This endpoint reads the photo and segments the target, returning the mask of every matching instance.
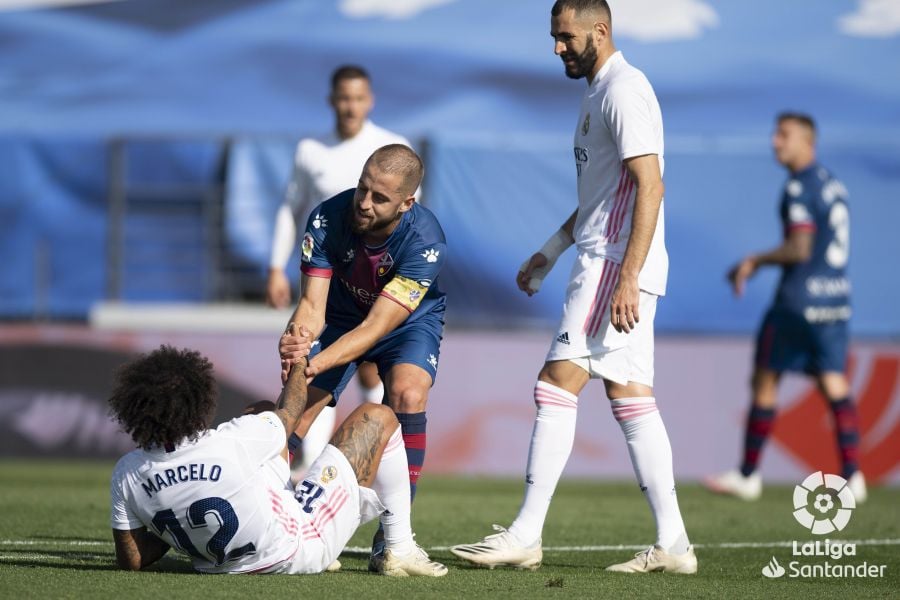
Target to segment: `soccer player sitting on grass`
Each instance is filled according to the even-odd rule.
[[[119,372],[109,404],[117,420],[139,447],[118,461],[111,480],[111,519],[117,564],[123,569],[140,570],[156,562],[172,547],[189,558],[197,571],[208,573],[263,573],[306,574],[323,572],[333,563],[360,524],[381,516],[386,544],[383,573],[390,576],[445,575],[447,568],[431,559],[414,543],[410,520],[410,502],[407,461],[399,424],[391,408],[369,403],[356,408],[338,429],[303,481],[289,489],[288,437],[296,429],[308,399],[303,357],[291,372],[276,409],[239,417],[209,430],[217,402],[212,364],[197,352],[164,346],[130,363]],[[288,327],[294,338],[309,338],[309,331]]]

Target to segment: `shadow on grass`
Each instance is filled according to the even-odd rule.
[[[21,555],[21,558],[8,558],[0,559],[0,565],[5,565],[29,568],[47,568],[63,570],[92,571],[122,571],[115,563],[114,552],[87,553],[29,548],[30,549],[3,550],[4,554]],[[160,561],[145,569],[144,572],[173,573],[183,573],[198,574],[187,561],[168,557],[163,557]],[[40,554],[42,559],[29,558],[29,555]]]

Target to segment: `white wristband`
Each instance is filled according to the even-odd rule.
[[[552,235],[538,252],[547,258],[547,264],[541,267],[536,268],[532,271],[528,286],[532,292],[537,292],[540,288],[543,280],[553,267],[561,254],[575,242],[572,236],[560,228]],[[520,267],[520,271],[526,271],[530,258]]]

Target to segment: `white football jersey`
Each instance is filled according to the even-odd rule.
[[[630,235],[635,195],[635,185],[622,162],[628,158],[650,154],[657,155],[661,174],[664,169],[662,116],[654,91],[642,72],[628,64],[620,52],[616,52],[606,62],[590,84],[583,97],[580,114],[574,137],[574,150],[577,174],[579,208],[574,230],[574,238],[579,249],[618,263],[622,262]],[[666,288],[668,261],[664,243],[664,213],[662,205],[649,252],[639,277],[640,289],[656,295],[663,295]]]
[[[304,139],[299,142],[295,153],[293,174],[286,193],[286,201],[294,213],[296,221],[304,228],[309,211],[323,201],[347,189],[356,187],[364,164],[374,151],[383,146],[397,143],[409,146],[409,142],[403,137],[378,126],[367,120],[357,135],[344,141],[333,132],[321,137]]]
[[[184,442],[170,452],[162,449],[132,451],[117,462],[111,481],[111,524],[113,529],[130,530],[145,526],[177,550],[190,557],[196,570],[213,573],[259,571],[290,558],[299,551],[300,507],[287,485],[289,474],[287,463],[280,457],[286,438],[283,424],[273,412],[267,412],[234,419],[206,432],[196,442]]]
[[[297,231],[303,231],[310,212],[315,206],[345,190],[356,187],[364,164],[374,151],[385,145],[397,143],[409,146],[409,142],[403,137],[378,126],[367,120],[357,135],[344,141],[334,132],[315,138],[306,138],[300,141],[296,148],[292,175],[285,194],[285,201],[280,208],[276,218],[270,261],[270,267],[283,270],[289,262],[296,241]]]

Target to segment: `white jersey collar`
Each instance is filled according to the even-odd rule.
[[[614,64],[617,64],[624,61],[624,58],[621,51],[617,51],[609,57],[595,76],[591,82],[591,87],[593,87],[600,83],[607,74]]]

